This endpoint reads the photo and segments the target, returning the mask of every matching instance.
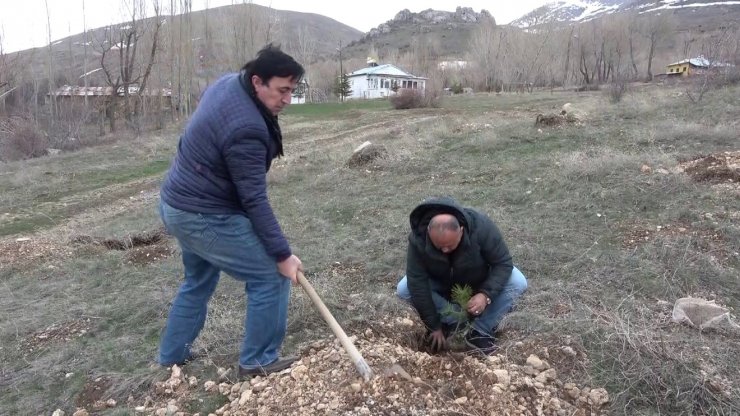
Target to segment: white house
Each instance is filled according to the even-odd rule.
[[[379,65],[372,60],[368,60],[368,67],[353,72],[347,75],[352,93],[347,99],[369,99],[386,97],[393,94],[393,89],[418,89],[424,92],[427,78],[416,76],[404,71],[397,67],[391,64]]]

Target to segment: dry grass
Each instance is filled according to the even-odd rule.
[[[489,213],[499,225],[519,267],[530,280],[529,290],[503,327],[500,347],[515,358],[537,348],[548,348],[564,381],[582,381],[609,389],[614,414],[737,414],[740,380],[734,366],[740,345],[732,335],[696,332],[665,320],[674,299],[689,295],[716,299],[737,311],[740,232],[737,226],[740,204],[737,194],[714,189],[674,169],[682,159],[737,149],[737,89],[710,91],[701,104],[689,110],[672,104],[681,91],[651,86],[634,90],[618,104],[609,106],[603,93],[451,96],[440,109],[412,109],[401,113],[373,102],[348,108],[305,108],[284,117],[287,156],[275,163],[270,174],[270,199],[294,248],[308,269],[308,277],[348,334],[376,326],[377,321],[408,312],[408,307],[394,298],[395,284],[404,271],[408,213],[420,200],[431,195],[449,195]],[[70,255],[40,257],[24,264],[0,269],[0,357],[5,364],[0,373],[0,387],[9,392],[0,398],[0,414],[46,413],[60,406],[69,412],[91,377],[104,375],[114,381],[105,395],[125,404],[129,388],[137,399],[148,394],[149,382],[165,376],[163,370],[150,369],[162,324],[183,272],[178,254],[148,264],[129,264],[126,253],[81,246],[69,246]],[[71,237],[82,234],[108,240],[156,229],[156,188],[162,172],[161,160],[170,160],[177,134],[168,137],[90,149],[37,161],[0,165],[0,214],[11,212],[30,235],[65,246]],[[190,364],[189,373],[214,378],[215,366],[234,366],[242,335],[244,307],[243,285],[224,276],[212,302],[207,325],[198,342],[209,358]],[[286,351],[294,351],[304,341],[330,335],[328,329],[299,288],[293,288]],[[46,329],[90,316],[89,334],[23,356],[16,347]],[[584,115],[581,123],[540,131],[531,124],[537,114],[557,112],[568,101]],[[385,147],[389,154],[366,169],[347,167],[353,149],[367,140]],[[625,245],[630,230],[683,226],[687,232],[657,233],[649,241]],[[41,212],[55,219],[42,234],[31,233],[40,217],[31,213]],[[215,411],[219,401],[193,406],[203,412]],[[401,345],[415,342],[414,334],[396,334]],[[576,361],[558,353],[566,346],[579,354]],[[30,214],[20,205],[35,207]]]

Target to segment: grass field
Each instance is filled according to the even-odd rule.
[[[612,414],[740,414],[740,376],[736,368],[740,335],[727,331],[700,331],[670,322],[672,302],[687,295],[712,299],[736,311],[740,306],[740,192],[737,178],[707,175],[701,181],[678,169],[679,164],[705,155],[740,151],[740,88],[711,91],[700,104],[691,104],[680,87],[637,86],[617,105],[602,93],[545,92],[522,95],[485,95],[447,97],[441,108],[396,111],[385,101],[291,107],[281,119],[287,156],[274,163],[269,176],[269,197],[297,255],[303,260],[313,285],[349,334],[408,309],[394,298],[395,283],[404,272],[408,214],[425,196],[448,195],[490,214],[501,229],[518,266],[530,280],[529,290],[505,323],[500,339],[502,350],[516,358],[537,346],[570,346],[586,358],[575,360],[551,358],[564,382],[576,380],[609,390]],[[182,271],[176,244],[161,234],[156,211],[158,185],[176,148],[179,126],[158,134],[30,161],[0,164],[0,360],[0,414],[49,414],[57,407],[69,412],[113,397],[118,405],[97,412],[112,415],[134,414],[133,405],[151,394],[151,384],[168,373],[154,364],[158,338]],[[200,378],[215,377],[217,367],[234,367],[242,332],[244,288],[231,279],[223,279],[212,301],[208,322],[196,346],[206,351],[208,359],[190,364],[189,371]],[[292,295],[286,351],[331,333],[297,288]],[[389,156],[357,169],[346,165],[354,148],[366,141],[384,145]],[[556,127],[534,126],[537,114],[557,113],[567,101],[579,121]],[[224,402],[223,396],[203,392],[191,398],[186,412],[212,412]],[[119,241],[127,250],[109,249],[105,241]]]

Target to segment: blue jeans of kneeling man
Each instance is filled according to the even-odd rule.
[[[287,328],[287,314],[291,282],[279,273],[275,259],[268,255],[262,243],[256,235],[248,218],[242,215],[217,215],[193,213],[180,210],[160,202],[160,214],[168,232],[177,239],[181,248],[184,268],[184,279],[174,300],[167,321],[167,325],[160,342],[159,363],[163,365],[182,363],[190,357],[190,347],[205,324],[208,302],[215,290],[222,271],[245,284],[247,299],[245,330],[239,361],[243,368],[256,368],[270,364],[277,359]]]
[[[504,316],[511,310],[515,302],[527,288],[527,281],[524,275],[514,266],[510,279],[497,297],[491,300],[491,304],[487,306],[481,315],[473,318],[472,323],[472,327],[482,334],[493,335],[493,333]],[[458,325],[459,323],[455,317],[442,313],[452,307],[456,312],[461,310],[460,306],[450,301],[440,294],[441,290],[435,290],[435,281],[430,279],[432,287],[432,299],[443,323],[450,325]],[[397,286],[397,296],[406,302],[411,302],[411,295],[408,288],[406,275],[399,282]]]

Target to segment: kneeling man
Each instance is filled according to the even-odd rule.
[[[490,354],[495,350],[494,333],[503,316],[510,311],[514,303],[527,288],[527,281],[521,272],[513,266],[512,258],[498,228],[488,216],[471,208],[463,207],[452,198],[433,198],[425,201],[414,209],[410,215],[411,230],[408,243],[406,276],[397,285],[397,295],[412,304],[428,329],[432,348],[438,350],[444,348],[450,332],[462,324],[457,317],[461,313],[449,313],[450,309],[461,312],[460,306],[451,302],[451,293],[454,285],[467,285],[473,289],[473,295],[464,307],[471,325],[465,337],[466,343],[471,347],[485,354]]]

